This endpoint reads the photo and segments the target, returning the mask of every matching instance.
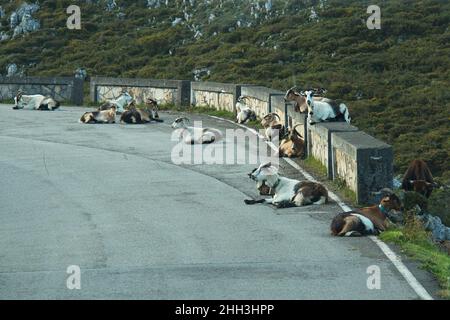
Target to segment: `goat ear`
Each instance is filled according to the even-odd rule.
[[[272,163],[271,165],[271,162],[269,162],[267,163],[262,165],[261,168],[266,168],[271,167]]]

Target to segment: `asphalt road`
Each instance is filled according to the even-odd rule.
[[[86,109],[65,107],[56,112],[14,111],[8,106],[0,105],[0,299],[315,299],[417,299],[417,295],[374,243],[366,238],[334,238],[329,235],[329,225],[332,215],[341,211],[336,204],[278,210],[265,205],[247,206],[242,201],[249,196],[257,196],[255,186],[246,175],[255,165],[174,165],[171,160],[171,152],[176,142],[170,140],[172,131],[169,125],[176,115],[163,112],[165,123],[142,125],[84,125],[76,122]],[[81,267],[81,290],[69,290],[66,285],[67,269],[71,264]],[[373,265],[379,266],[381,273],[381,290],[367,289],[367,268]],[[207,125],[223,129],[233,125],[206,117],[192,116]],[[415,275],[427,286],[434,286],[431,276],[415,268]],[[300,179],[301,175],[286,164],[282,165],[284,174]]]

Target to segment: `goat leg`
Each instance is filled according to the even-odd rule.
[[[251,205],[263,203],[267,200],[264,199],[256,200],[251,199],[248,199],[244,200],[244,203],[248,205]]]

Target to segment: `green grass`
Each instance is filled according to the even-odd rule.
[[[302,159],[302,164],[305,168],[316,176],[322,179],[326,179],[328,177],[327,172],[327,168],[318,160],[310,156],[303,160]]]
[[[357,200],[356,193],[348,187],[345,181],[341,179],[338,179],[330,181],[330,185],[333,186],[333,190],[341,196],[341,198],[348,203],[350,203],[355,206],[357,205]],[[360,206],[364,206],[366,205],[360,204],[358,205]]]
[[[420,262],[422,268],[430,272],[436,277],[440,284],[442,289],[439,294],[446,299],[450,299],[450,256],[445,252],[444,252],[435,244],[431,240],[430,234],[425,231],[420,221],[419,221],[411,215],[408,215],[404,226],[383,232],[380,237],[383,241],[397,244],[411,258]]]

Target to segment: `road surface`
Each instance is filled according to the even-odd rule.
[[[170,123],[177,115],[163,112],[164,123],[143,125],[84,125],[77,122],[82,113],[88,109],[64,107],[55,112],[13,111],[10,106],[0,105],[0,299],[418,299],[417,295],[375,244],[368,238],[334,238],[329,235],[329,224],[333,215],[342,210],[335,204],[278,210],[263,205],[247,206],[243,203],[244,198],[257,196],[254,183],[246,176],[255,165],[175,165],[171,160],[171,151],[176,142],[172,141]],[[367,268],[374,265],[381,269],[381,290],[369,290],[367,286]],[[80,290],[69,290],[66,283],[69,276],[67,268],[74,265],[81,268]],[[231,128],[231,124],[202,116],[191,116],[207,125],[222,129]],[[429,275],[412,266],[415,276],[428,288],[435,289],[435,284]],[[284,163],[283,173],[302,180],[301,174]]]

